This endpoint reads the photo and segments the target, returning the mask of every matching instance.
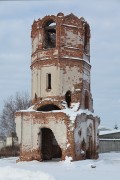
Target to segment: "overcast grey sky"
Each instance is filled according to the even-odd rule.
[[[92,67],[91,72],[91,83],[94,106],[95,113],[101,118],[101,125],[104,125],[108,127],[114,127],[114,124],[117,123],[120,129],[120,1],[118,0],[65,0],[67,1],[51,0],[46,1],[0,1],[0,94],[1,92],[0,101],[0,110],[2,110],[3,100],[10,96],[15,94],[16,91],[21,92],[28,91],[30,94],[31,88],[31,73],[30,69],[31,57],[31,40],[30,36],[31,30],[31,26],[35,18],[36,19],[41,18],[46,15],[56,14],[62,11],[66,15],[72,12],[79,17],[83,16],[87,20],[90,25],[91,29],[91,63]]]

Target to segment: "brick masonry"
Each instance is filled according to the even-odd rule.
[[[100,120],[100,119],[93,114],[93,101],[91,92],[90,73],[91,69],[90,60],[90,28],[88,23],[83,18],[79,18],[72,14],[66,16],[62,13],[58,13],[57,15],[46,16],[43,18],[33,22],[31,34],[32,42],[31,68],[32,76],[32,94],[31,94],[33,106],[26,111],[22,111],[16,112],[16,130],[20,146],[20,156],[19,160],[33,160],[35,159],[40,161],[44,160],[44,154],[48,155],[48,159],[53,158],[52,154],[55,154],[55,157],[60,157],[63,161],[66,156],[72,157],[72,160],[79,160],[89,158],[98,158],[98,143],[97,130]],[[65,96],[68,91],[70,92],[70,108],[67,107]],[[71,113],[76,113],[74,119],[71,115]],[[89,115],[86,114],[86,108],[89,113]],[[84,110],[84,112],[80,114],[80,110]],[[75,111],[74,109],[77,104],[77,108]],[[42,143],[46,140],[46,144]],[[50,144],[49,147],[45,145]],[[48,153],[47,149],[50,149]],[[59,155],[61,150],[61,156]]]

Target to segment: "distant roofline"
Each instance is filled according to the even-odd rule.
[[[116,130],[114,129],[112,130],[100,131],[99,130],[99,135],[105,135],[109,134],[120,133],[120,130]]]

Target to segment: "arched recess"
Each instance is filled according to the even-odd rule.
[[[45,20],[43,24],[44,33],[43,34],[43,47],[44,49],[55,48],[56,46],[56,23],[54,19],[50,18],[49,18]]]
[[[90,34],[90,29],[88,24],[86,22],[84,25],[84,50],[87,50],[87,46],[89,42]]]
[[[51,129],[47,128],[42,128],[41,131],[41,148],[42,160],[51,160],[53,158],[61,158],[62,154],[62,152],[60,146],[59,146],[57,141]]]
[[[84,107],[85,109],[89,109],[89,95],[87,91],[85,93],[84,103]]]
[[[60,110],[60,109],[57,105],[51,104],[46,104],[42,106],[38,108],[37,107],[37,111],[47,111]]]
[[[87,138],[86,151],[86,157],[87,159],[91,159],[92,155],[92,148],[93,144],[92,137],[92,128],[90,125],[87,129]]]

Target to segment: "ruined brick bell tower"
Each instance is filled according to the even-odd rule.
[[[21,145],[20,156],[20,160],[30,160],[34,159],[41,160],[48,160],[54,158],[58,158],[65,159],[67,155],[73,160],[77,160],[89,158],[98,158],[98,152],[97,129],[100,119],[93,114],[93,103],[90,85],[90,72],[91,68],[90,61],[90,28],[88,23],[83,18],[79,18],[72,14],[66,16],[62,13],[58,13],[57,16],[51,15],[33,22],[31,34],[32,42],[32,60],[31,64],[32,78],[32,98],[33,106],[26,111],[16,112],[16,129],[19,141]]]
[[[78,18],[72,14],[65,16],[61,13],[60,13],[56,16],[47,16],[34,22],[32,26],[32,31],[31,35],[32,39],[32,62],[31,66],[32,72],[32,97],[33,103],[43,98],[49,97],[53,97],[57,100],[64,100],[65,95],[69,90],[71,93],[71,102],[80,102],[80,107],[93,111],[92,103],[92,99],[90,89],[90,68],[91,70],[90,61],[90,31],[88,23],[82,18]]]

